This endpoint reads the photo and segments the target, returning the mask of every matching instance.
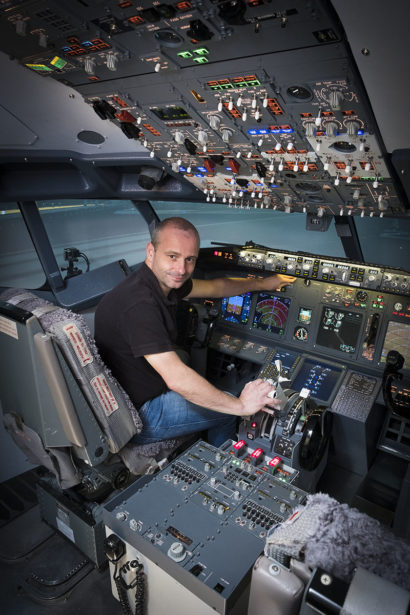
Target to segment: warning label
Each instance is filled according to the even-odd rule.
[[[18,337],[17,324],[13,321],[2,316],[0,316],[0,332],[4,333],[16,339],[18,339]]]
[[[82,334],[76,325],[72,323],[64,326],[63,329],[67,336],[82,366],[84,366],[93,362],[93,357],[89,348]]]
[[[103,408],[106,415],[109,416],[119,407],[117,402],[114,396],[104,375],[101,373],[95,377],[91,380],[91,384]]]

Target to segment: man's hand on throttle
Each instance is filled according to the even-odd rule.
[[[242,402],[243,410],[240,415],[243,416],[249,416],[257,412],[267,406],[278,408],[280,407],[280,400],[273,399],[267,395],[276,389],[266,381],[259,379],[257,379],[246,384],[239,397],[240,401]]]

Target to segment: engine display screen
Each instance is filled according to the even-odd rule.
[[[401,322],[389,321],[387,328],[380,359],[380,362],[385,363],[387,355],[390,350],[396,350],[404,357],[404,368],[410,369],[410,324]]]
[[[338,382],[343,370],[341,367],[333,366],[324,363],[320,363],[315,360],[310,358],[305,360],[300,370],[292,384],[292,389],[299,391],[303,388],[310,389],[312,397],[323,402],[327,402],[330,398]]]
[[[263,330],[282,335],[284,334],[290,306],[291,301],[289,298],[276,296],[269,293],[261,292],[257,296],[257,301],[253,323],[254,328]]]
[[[222,299],[221,308],[222,317],[225,321],[240,324],[246,324],[248,321],[251,302],[251,293],[249,292],[244,294],[230,297]]]
[[[363,314],[353,312],[346,310],[336,309],[332,307],[324,307],[322,311],[321,319],[318,333],[316,343],[327,348],[334,349],[349,354],[355,353],[360,332]]]

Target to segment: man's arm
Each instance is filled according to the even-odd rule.
[[[215,411],[232,415],[249,416],[262,409],[265,405],[276,406],[280,403],[279,400],[272,400],[267,394],[274,389],[269,383],[261,380],[255,380],[246,384],[238,399],[219,390],[196,372],[182,362],[174,351],[161,353],[146,355],[145,358],[149,363],[162,377],[169,389],[178,393],[191,402]]]
[[[209,280],[192,279],[193,287],[189,295],[184,299],[197,298],[213,298],[228,297],[242,294],[247,292],[264,291],[272,291],[279,290],[295,281],[296,277],[278,274],[277,275],[269,276],[265,278],[217,278]]]

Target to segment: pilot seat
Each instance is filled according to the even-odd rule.
[[[47,469],[37,487],[41,515],[44,520],[70,538],[83,553],[99,567],[106,561],[102,545],[104,534],[101,503],[140,476],[153,473],[166,464],[169,457],[178,451],[188,437],[183,437],[140,446],[129,441],[142,430],[142,422],[129,397],[102,360],[90,331],[83,316],[55,305],[23,289],[9,288],[0,295],[0,347],[2,356],[6,359],[0,374],[0,397],[6,430],[25,454],[29,462]],[[67,515],[63,520],[59,514],[62,507]]]

